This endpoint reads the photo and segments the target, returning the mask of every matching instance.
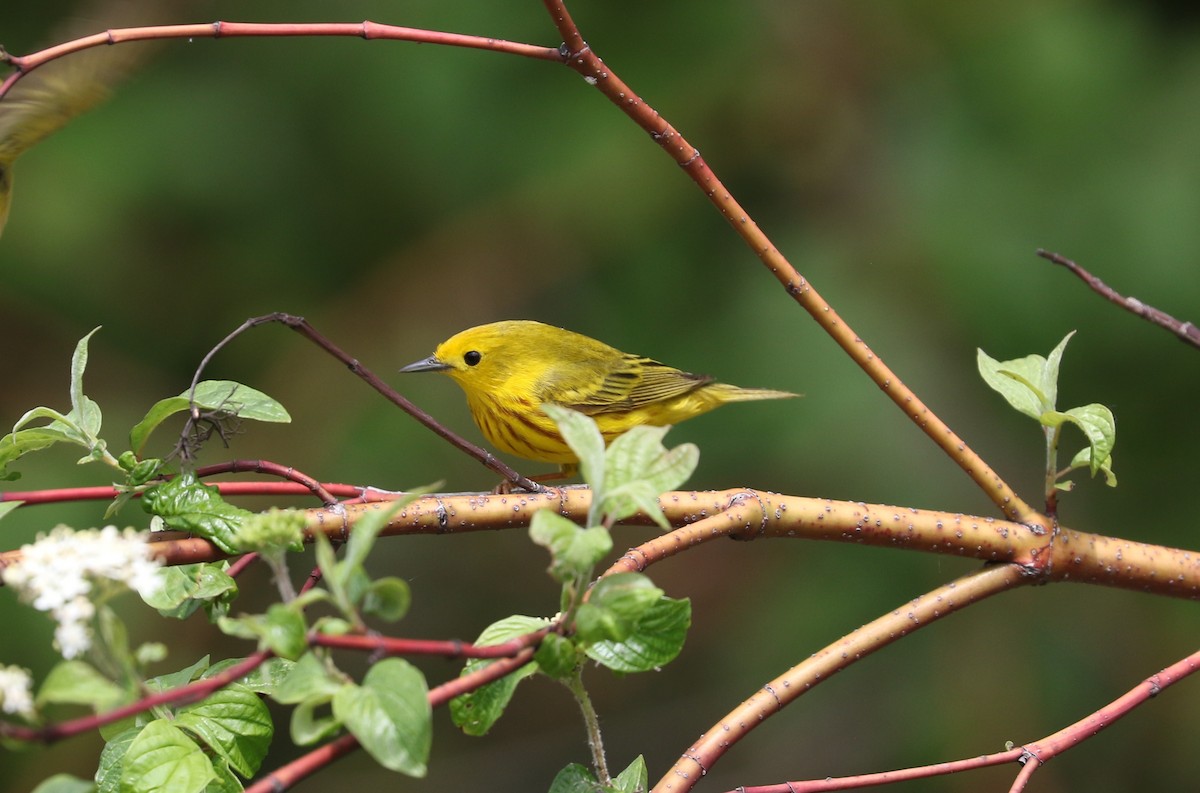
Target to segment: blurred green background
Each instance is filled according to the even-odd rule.
[[[170,41],[107,102],[19,160],[13,211],[0,247],[0,427],[35,405],[67,406],[67,362],[76,339],[98,324],[87,380],[115,447],[152,401],[182,391],[202,354],[246,317],[281,310],[299,314],[450,425],[478,440],[458,390],[448,379],[393,374],[459,328],[503,318],[540,318],[732,383],[804,391],[804,400],[728,408],[673,430],[668,442],[696,441],[703,451],[694,487],[756,486],[781,492],[995,515],[988,502],[835,347],[785,294],[670,159],[574,73],[551,64],[482,52],[345,38]],[[616,72],[689,138],[783,252],[881,357],[1028,499],[1037,502],[1042,435],[977,379],[975,347],[1002,359],[1047,351],[1076,328],[1063,368],[1059,407],[1102,401],[1117,413],[1116,491],[1083,479],[1061,508],[1068,526],[1193,548],[1200,354],[1103,300],[1033,254],[1038,246],[1063,252],[1121,290],[1183,318],[1200,319],[1200,15],[1185,3],[754,1],[572,2],[587,40]],[[839,675],[767,723],[720,761],[700,790],[863,772],[977,755],[1043,736],[1088,713],[1196,647],[1197,605],[1097,587],[1055,586],[1007,594],[929,628]],[[657,674],[617,679],[597,669],[589,675],[615,767],[644,752],[655,781],[698,735],[766,681],[853,628],[976,566],[963,560],[828,543],[714,543],[651,571],[672,596],[694,598],[695,626],[681,659]],[[269,326],[244,336],[216,359],[208,375],[243,380],[282,400],[295,418],[290,427],[252,426],[204,459],[269,458],[327,480],[400,488],[444,479],[448,491],[490,489],[496,478],[421,428],[294,334]],[[544,555],[519,532],[386,541],[372,565],[411,581],[415,608],[399,629],[412,636],[471,638],[496,617],[557,609]],[[542,791],[562,764],[587,761],[582,729],[565,689],[533,680],[489,738],[464,739],[438,711],[429,779],[398,780],[355,756],[297,787],[304,792],[393,784],[404,790]],[[1200,776],[1200,681],[1186,681],[1117,726],[1038,771],[1030,791],[1175,790]],[[541,3],[275,1],[144,10],[142,21],[377,21],[558,45]],[[0,790],[25,791],[56,769],[91,775],[101,743],[82,737],[42,751],[0,754]],[[128,604],[137,638],[170,641],[172,668],[247,651],[203,623],[167,624]],[[0,8],[0,43],[17,54],[51,43],[73,5],[47,2]],[[3,658],[45,673],[51,625],[1,594]],[[106,470],[72,465],[79,453],[52,451],[22,462],[18,489],[106,483]],[[3,520],[5,550],[62,520],[82,528],[102,522],[103,504],[26,509]],[[1014,768],[892,787],[899,792],[1005,789]],[[243,608],[262,607],[268,582],[260,570],[245,578]],[[457,663],[424,662],[432,683],[457,675]],[[293,757],[283,725],[268,767]],[[620,529],[617,546],[637,544],[645,530]],[[142,527],[146,518],[133,506],[118,520]]]

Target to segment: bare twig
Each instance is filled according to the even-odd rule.
[[[1122,296],[1097,277],[1081,266],[1057,253],[1038,248],[1037,255],[1053,263],[1063,266],[1079,278],[1094,291],[1111,302],[1173,333],[1185,342],[1200,348],[1200,327],[1189,321],[1181,321],[1158,309],[1132,296]]]

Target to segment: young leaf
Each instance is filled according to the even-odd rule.
[[[273,733],[273,723],[265,705],[258,696],[245,688],[236,684],[221,689],[198,703],[180,708],[174,722],[175,726],[186,728],[199,737],[240,775],[247,778],[252,777],[258,770],[270,744]]]
[[[987,384],[1003,396],[1016,410],[1040,421],[1043,413],[1055,410],[1059,369],[1063,352],[1075,331],[1071,331],[1051,352],[1048,358],[1034,355],[1002,362],[996,361],[981,350],[977,350],[977,365],[980,373]]]
[[[315,652],[310,651],[304,654],[292,667],[290,672],[280,683],[270,697],[281,704],[297,704],[304,701],[314,699],[330,700],[347,681],[336,676]]]
[[[200,793],[216,775],[208,758],[200,747],[181,730],[163,718],[149,723],[129,744],[122,759],[119,789],[124,793]]]
[[[79,660],[68,660],[57,664],[46,677],[37,694],[36,703],[39,707],[50,703],[86,705],[98,712],[113,708],[128,699],[124,690],[87,663]]]
[[[398,621],[407,613],[411,600],[410,590],[406,581],[396,577],[385,577],[372,582],[367,589],[362,601],[362,608],[365,613],[377,616],[387,621]]]
[[[235,539],[241,523],[254,514],[228,503],[220,497],[217,488],[204,485],[198,480],[193,472],[186,472],[166,482],[147,489],[143,495],[142,506],[148,513],[158,515],[173,528],[193,533],[210,540],[224,552],[234,554],[239,552]]]
[[[227,634],[241,638],[258,640],[260,647],[268,648],[278,656],[294,660],[300,657],[307,650],[306,627],[303,614],[291,604],[276,603],[271,605],[265,615],[249,615],[236,618],[223,617],[217,622],[220,629]]]
[[[601,641],[586,647],[586,654],[599,663],[618,672],[638,672],[656,669],[673,660],[681,650],[690,624],[690,601],[686,599],[678,600],[664,597],[638,620],[631,635],[623,641]]]
[[[551,784],[548,793],[597,793],[597,791],[604,791],[591,770],[577,763],[572,763],[562,769],[555,777]]]
[[[549,549],[552,559],[549,572],[557,581],[564,582],[589,573],[596,563],[612,549],[612,540],[608,531],[601,527],[583,529],[557,513],[547,509],[534,513],[529,530],[531,540]]]
[[[328,707],[332,699],[331,695],[327,700],[312,699],[301,702],[293,710],[289,725],[289,734],[293,742],[299,746],[310,745],[326,739],[341,729],[341,722],[333,715]],[[322,715],[318,715],[319,709]]]
[[[519,682],[537,671],[537,663],[531,663],[500,679],[452,700],[450,704],[451,717],[455,724],[468,735],[479,736],[486,734],[503,713]],[[481,646],[491,646],[540,630],[550,624],[549,620],[542,618],[514,615],[486,627],[475,643]],[[494,662],[474,659],[467,662],[461,674],[465,676]]]
[[[602,491],[605,486],[605,445],[603,437],[596,426],[594,421],[581,413],[555,405],[543,405],[542,409],[556,423],[563,438],[579,459],[580,472],[584,480],[589,483],[594,491]]]
[[[144,601],[165,616],[183,619],[195,611],[203,602],[221,598],[231,601],[238,593],[237,581],[226,573],[228,561],[214,563],[201,563],[161,568],[156,572],[161,582],[160,586],[143,597]]]
[[[1092,455],[1092,447],[1086,446],[1075,455],[1068,468],[1072,470],[1083,468],[1092,469],[1091,459]],[[1117,487],[1117,478],[1112,469],[1112,458],[1110,454],[1100,465],[1098,469],[1104,476],[1106,486]],[[1070,482],[1055,483],[1057,488],[1064,490],[1071,490]],[[1062,488],[1064,484],[1069,486]]]
[[[543,639],[535,654],[534,659],[538,669],[550,677],[556,679],[563,679],[573,676],[579,663],[579,657],[574,642],[555,633],[549,633]]]
[[[40,783],[33,789],[32,793],[92,793],[96,788],[94,781],[81,779],[65,773],[60,773],[52,776]]]
[[[417,777],[425,776],[431,743],[431,713],[424,676],[405,660],[390,658],[377,663],[368,671],[361,686],[348,684],[340,689],[333,698],[333,713],[359,741],[370,755],[386,768]]]
[[[631,764],[613,779],[613,786],[618,793],[644,793],[649,790],[648,781],[648,770],[643,756],[639,755]]]
[[[1085,406],[1069,409],[1066,413],[1070,418],[1087,436],[1091,452],[1089,459],[1090,472],[1094,476],[1106,463],[1110,463],[1112,451],[1115,445],[1115,418],[1110,409],[1101,404],[1094,403]]]

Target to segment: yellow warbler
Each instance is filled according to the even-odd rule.
[[[628,354],[587,336],[534,321],[503,321],[467,329],[440,344],[432,356],[403,367],[400,372],[441,371],[453,378],[465,392],[473,418],[488,441],[501,450],[526,459],[560,464],[564,473],[572,473],[578,460],[557,431],[555,423],[539,408],[548,403],[580,411],[594,419],[606,443],[637,425],[667,426],[697,416],[728,402],[794,397],[798,395],[783,391],[743,388],[713,381],[712,377],[685,372],[645,357]]]

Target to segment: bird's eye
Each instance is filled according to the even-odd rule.
[[[463,357],[464,362],[469,366],[475,366],[481,361],[482,357],[481,353],[474,350],[472,350],[465,353]]]

